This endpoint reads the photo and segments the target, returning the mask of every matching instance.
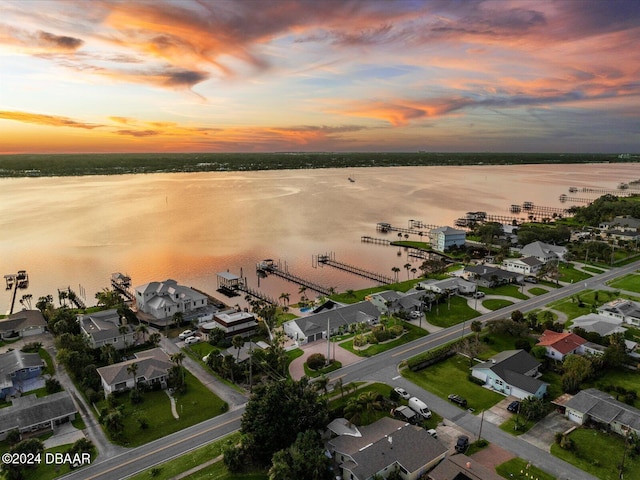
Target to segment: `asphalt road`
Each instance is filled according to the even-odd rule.
[[[110,458],[99,458],[95,463],[60,478],[89,480],[93,479],[120,480],[185,453],[224,436],[238,429],[244,408],[239,408],[140,447],[134,448]],[[342,368],[329,375],[331,382],[341,378],[345,384],[354,381],[377,381],[401,386],[423,399],[447,421],[467,430],[476,438],[480,428],[481,416],[470,414],[407,381],[399,375],[397,367],[400,362],[426,350],[438,347],[460,336],[471,333],[467,324],[450,327],[422,338]],[[523,440],[508,434],[488,422],[483,422],[481,436],[563,480],[574,478],[589,480],[597,478],[582,471]],[[616,268],[582,282],[576,283],[475,318],[483,322],[508,316],[515,310],[526,312],[540,308],[555,300],[573,295],[587,289],[601,286],[607,281],[634,271],[640,268],[640,260],[624,267]]]

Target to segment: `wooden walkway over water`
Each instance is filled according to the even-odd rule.
[[[361,242],[366,243],[371,243],[379,245],[389,246],[391,245],[391,241],[387,239],[373,237],[367,236],[362,236],[361,238]]]
[[[265,260],[257,264],[256,268],[258,272],[267,275],[272,274],[291,282],[300,285],[317,292],[323,295],[328,296],[333,293],[331,289],[312,282],[289,272],[287,266],[283,269],[279,260],[277,264],[270,260]]]
[[[390,284],[397,283],[396,279],[374,272],[341,262],[335,260],[335,253],[329,254],[319,254],[313,257],[313,267],[315,268],[326,265],[366,278],[373,280],[379,283],[387,285]]]
[[[131,283],[131,279],[128,275],[118,272],[111,274],[111,284],[114,290],[123,296],[127,300],[133,302],[135,299],[135,294],[130,290]]]
[[[247,285],[246,278],[239,276],[227,271],[228,272],[220,272],[216,274],[218,286],[217,291],[228,297],[239,296],[238,292],[240,291],[252,297],[273,305],[277,305],[277,300],[257,290],[252,288]]]

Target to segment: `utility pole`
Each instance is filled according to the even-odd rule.
[[[483,425],[484,415],[485,410],[483,409],[482,413],[481,414],[481,421],[478,436],[478,441],[481,440],[481,434]]]
[[[330,320],[328,317],[327,322],[327,351],[326,364],[329,365],[331,357],[331,353],[330,332]]]

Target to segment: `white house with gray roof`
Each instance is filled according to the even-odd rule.
[[[626,435],[628,429],[630,429],[640,436],[640,410],[617,400],[610,395],[593,388],[590,388],[579,392],[564,404],[565,412],[565,416],[569,419],[581,425],[589,421],[606,425],[615,432],[621,435]]]
[[[629,300],[619,298],[598,307],[598,313],[606,317],[612,318],[624,323],[636,326],[640,326],[640,303]]]
[[[174,280],[170,279],[162,282],[151,282],[134,288],[137,307],[140,311],[144,312],[158,319],[163,319],[171,317],[177,312],[186,313],[207,305],[207,297],[204,295],[188,287],[180,285]]]
[[[42,313],[38,310],[23,310],[8,316],[8,318],[0,320],[0,338],[5,339],[24,337],[45,333],[47,324]]]
[[[521,253],[524,258],[529,256],[534,257],[546,264],[550,261],[564,261],[567,253],[567,248],[565,247],[545,243],[540,241],[536,241],[526,245],[521,249]]]
[[[505,270],[525,275],[537,275],[545,263],[532,256],[522,258],[515,258],[505,259],[503,262],[503,266]]]
[[[406,312],[417,311],[421,311],[423,307],[424,302],[428,303],[428,298],[433,296],[433,293],[422,290],[414,290],[407,293],[390,290],[378,292],[365,296],[365,300],[370,302],[376,306],[380,312],[385,314],[389,312],[406,311]]]
[[[368,480],[378,475],[384,478],[397,470],[405,480],[415,480],[428,471],[445,458],[447,450],[441,442],[434,438],[423,428],[390,418],[385,417],[370,425],[359,427],[356,434],[349,432],[331,439],[327,443],[327,448],[342,470],[342,478],[350,480]]]
[[[135,330],[131,325],[121,324],[121,319],[116,309],[110,309],[88,314],[81,314],[77,316],[81,331],[86,338],[92,348],[96,349],[108,344],[119,350],[123,349],[135,343]]]
[[[122,390],[132,389],[138,383],[144,383],[151,387],[156,385],[163,389],[167,387],[168,371],[174,365],[169,357],[160,347],[135,353],[135,358],[115,364],[96,369],[100,377],[105,397],[110,393]],[[135,374],[135,381],[132,373],[129,367],[133,364],[137,364],[137,370]]]
[[[424,290],[440,294],[453,293],[453,294],[458,293],[464,295],[471,294],[476,291],[477,287],[475,283],[456,277],[452,277],[441,280],[429,280],[418,283],[419,287],[424,289]]]
[[[508,350],[491,357],[488,361],[472,366],[472,376],[484,381],[487,386],[501,393],[523,399],[531,396],[542,398],[546,392],[548,384],[538,379],[540,362],[523,350]]]
[[[347,305],[333,304],[333,308],[322,310],[321,312],[298,318],[285,322],[283,326],[285,334],[294,340],[300,345],[327,338],[327,330],[332,335],[348,329],[350,325],[356,324],[360,323],[370,325],[377,323],[380,317],[380,312],[371,302],[365,301]]]

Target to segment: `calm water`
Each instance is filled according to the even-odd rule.
[[[94,294],[109,286],[110,274],[118,271],[130,274],[135,285],[167,278],[214,293],[217,272],[227,270],[239,274],[241,267],[251,286],[256,287],[255,263],[268,257],[286,262],[291,272],[337,290],[356,289],[372,285],[370,281],[329,268],[312,268],[312,255],[335,251],[336,259],[391,276],[391,267],[401,267],[400,279],[407,278],[405,255],[397,256],[397,249],[360,243],[362,235],[377,236],[375,224],[382,221],[406,227],[410,219],[445,226],[472,209],[507,215],[509,204],[531,201],[538,205],[560,207],[559,194],[568,193],[568,186],[614,188],[621,182],[640,178],[640,164],[591,164],[587,165],[550,165],[447,167],[413,167],[178,174],[6,179],[0,180],[0,276],[26,269],[32,282],[29,289],[18,294],[31,293],[35,299],[48,293],[57,298],[57,289],[69,286],[79,294],[80,285],[86,290],[87,304],[95,304]],[[261,280],[260,289],[276,297],[287,291],[292,303],[298,299],[298,286],[273,277]],[[9,292],[0,291],[0,311],[6,311],[10,302]],[[388,239],[396,239],[398,234],[390,233]],[[347,176],[355,177],[355,184],[348,181]],[[579,194],[593,199],[596,195]]]

